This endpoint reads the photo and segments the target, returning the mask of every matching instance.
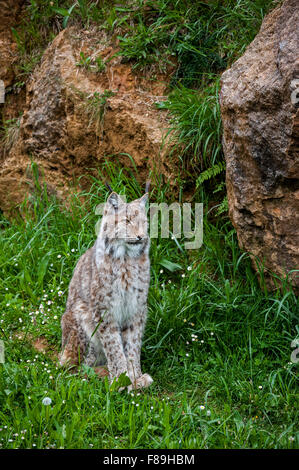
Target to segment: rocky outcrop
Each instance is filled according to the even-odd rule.
[[[93,174],[94,168],[102,168],[104,160],[119,162],[120,167],[136,168],[139,181],[145,181],[151,168],[168,178],[174,169],[161,146],[165,130],[168,126],[165,111],[157,110],[155,102],[162,100],[171,74],[157,76],[152,81],[133,72],[130,64],[122,63],[121,57],[117,53],[117,44],[113,44],[104,34],[95,29],[81,31],[71,27],[59,33],[45,52],[41,62],[34,72],[26,90],[26,107],[20,123],[18,136],[4,162],[0,171],[0,208],[6,212],[19,204],[30,187],[30,175],[27,169],[32,159],[37,163],[44,175],[49,191],[63,197],[72,181],[82,175]]]
[[[0,79],[4,81],[5,88],[11,85],[14,77],[14,73],[12,65],[17,58],[17,45],[13,39],[11,27],[15,26],[16,21],[25,0],[0,0]]]
[[[298,34],[299,14],[299,4],[297,0],[286,0],[282,6],[272,11],[265,19],[259,33],[241,58],[235,62],[233,66],[222,75],[222,84],[220,98],[224,134],[223,143],[227,169],[226,177],[230,217],[237,231],[238,239],[242,248],[251,253],[253,260],[257,257],[263,262],[267,271],[271,271],[282,277],[289,273],[289,278],[298,290],[299,286],[298,273],[290,272],[299,267],[299,161],[298,147],[299,129],[298,105],[294,88],[299,86],[299,38]]]

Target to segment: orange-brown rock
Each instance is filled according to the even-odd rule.
[[[223,143],[227,167],[226,176],[230,217],[237,231],[240,246],[252,254],[252,258],[258,257],[264,263],[266,270],[276,273],[279,277],[283,277],[288,273],[295,287],[299,289],[299,280],[298,273],[290,272],[299,268],[299,167],[298,140],[299,134],[298,105],[295,88],[299,84],[299,58],[299,38],[298,34],[299,14],[299,4],[297,0],[285,0],[282,6],[272,11],[265,19],[259,33],[240,59],[222,75],[222,83],[220,99],[224,133]]]
[[[5,87],[11,86],[14,76],[12,65],[17,57],[17,45],[13,39],[11,28],[16,24],[17,17],[24,2],[24,0],[0,0],[0,79],[3,80]]]
[[[0,206],[6,213],[21,202],[30,187],[30,174],[28,167],[32,158],[38,164],[44,174],[49,191],[64,196],[68,191],[69,184],[80,176],[93,173],[93,169],[102,167],[104,160],[118,161],[121,167],[137,168],[137,174],[140,181],[145,181],[151,168],[168,178],[174,169],[161,146],[168,125],[165,111],[156,109],[155,102],[163,100],[171,74],[152,77],[146,77],[133,73],[131,65],[123,62],[117,51],[117,47],[102,33],[95,29],[81,31],[73,27],[60,32],[46,50],[26,89],[26,106],[21,120],[19,135],[4,161],[0,170]],[[101,60],[105,65],[101,71]],[[96,59],[100,65],[98,69]]]

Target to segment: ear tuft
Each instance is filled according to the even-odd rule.
[[[119,207],[123,202],[122,198],[115,192],[112,192],[109,196],[107,200],[107,204],[108,203],[116,210],[118,210]]]

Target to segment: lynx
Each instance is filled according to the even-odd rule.
[[[61,321],[62,331],[62,352],[60,356],[60,364],[85,364],[92,367],[107,364],[110,383],[124,373],[128,376],[131,382],[129,389],[148,387],[154,380],[147,374],[142,374],[140,362],[141,343],[147,315],[147,300],[150,276],[149,239],[145,206],[148,198],[147,192],[141,198],[129,203],[124,202],[120,195],[112,191],[105,205],[98,236],[93,246],[82,255],[75,268],[69,287],[66,309]]]

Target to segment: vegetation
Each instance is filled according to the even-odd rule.
[[[91,368],[82,367],[77,376],[59,369],[54,357],[37,352],[32,346],[35,338],[42,337],[57,351],[60,346],[60,319],[65,307],[67,288],[75,264],[79,257],[94,241],[97,218],[94,208],[104,199],[106,192],[101,174],[99,180],[95,180],[89,194],[83,194],[86,204],[82,206],[82,196],[72,199],[69,211],[48,198],[43,186],[38,184],[35,198],[24,220],[12,222],[2,219],[0,263],[1,314],[0,327],[5,346],[6,362],[0,366],[0,443],[1,447],[130,448],[240,448],[244,447],[293,448],[299,445],[298,420],[298,395],[296,391],[296,364],[291,362],[291,342],[296,336],[298,304],[294,293],[285,286],[282,291],[268,292],[262,279],[262,290],[251,267],[248,255],[240,252],[234,231],[228,221],[220,220],[213,224],[204,216],[204,243],[196,253],[184,248],[184,239],[153,239],[151,250],[151,285],[149,299],[149,316],[142,352],[143,369],[154,377],[155,383],[146,391],[129,394],[110,391],[106,380],[100,381]],[[105,169],[115,190],[126,194],[129,200],[143,194],[133,174],[115,169],[108,162]],[[152,195],[156,202],[166,202],[167,187]],[[49,406],[42,403],[47,396],[53,401]]]
[[[110,97],[114,95],[114,92],[105,89],[103,93],[95,92],[92,96],[85,98],[83,106],[85,108],[85,112],[89,115],[89,126],[92,122],[96,124],[96,133],[98,137],[101,133],[101,138],[102,138],[103,126],[106,109],[107,105],[107,101]]]
[[[18,138],[20,125],[21,117],[20,118],[16,118],[4,121],[3,125],[2,126],[2,136],[0,140],[0,145],[2,146],[4,154],[8,153],[13,146],[16,142]]]
[[[137,0],[127,1],[122,4],[116,1],[66,0],[48,2],[44,0],[29,0],[27,4],[24,17],[18,28],[12,30],[17,42],[20,55],[19,66],[19,80],[30,74],[40,59],[47,44],[64,28],[74,25],[84,28],[95,27],[105,30],[118,39],[119,53],[124,61],[130,61],[134,69],[149,70],[154,74],[158,70],[166,71],[168,66],[176,64],[175,71],[172,76],[171,91],[167,101],[157,105],[169,110],[172,120],[171,134],[177,138],[177,144],[182,160],[182,167],[186,173],[189,185],[197,173],[211,168],[223,160],[221,145],[221,123],[218,100],[219,82],[219,75],[239,57],[258,31],[263,17],[279,1],[271,0],[213,0],[208,2],[188,0]],[[77,65],[93,71],[100,72],[106,68],[100,57],[94,59],[81,52],[79,61]],[[223,172],[221,177],[211,182],[217,186],[223,179]],[[225,190],[218,197],[225,198]]]
[[[5,363],[0,365],[0,448],[299,448],[298,420],[297,365],[291,361],[291,343],[298,335],[298,300],[286,281],[272,277],[278,288],[271,292],[265,286],[263,266],[260,262],[259,283],[248,254],[240,252],[235,231],[227,217],[218,94],[220,73],[239,57],[258,31],[264,14],[277,3],[270,0],[214,0],[210,2],[185,0],[139,0],[123,2],[76,0],[55,1],[33,0],[26,2],[26,15],[14,32],[20,54],[18,84],[30,74],[48,43],[64,28],[74,25],[103,28],[118,38],[120,53],[125,61],[131,61],[136,70],[154,73],[176,63],[168,99],[156,105],[169,110],[171,118],[171,135],[175,135],[187,181],[181,181],[179,194],[181,203],[184,185],[192,183],[195,188],[193,202],[204,202],[204,240],[199,251],[186,250],[183,238],[153,239],[151,246],[151,285],[149,297],[149,315],[142,350],[143,369],[155,379],[150,389],[129,394],[115,392],[89,368],[81,367],[77,375],[58,368],[56,358],[61,339],[60,319],[65,307],[68,284],[78,257],[95,242],[96,206],[107,196],[103,175],[108,176],[111,186],[130,200],[143,194],[136,175],[106,162],[88,193],[78,193],[71,197],[67,209],[49,196],[33,164],[36,188],[35,195],[20,208],[24,217],[10,221],[1,216],[0,249],[0,336],[5,346]],[[109,93],[107,89],[103,94],[93,94],[85,104],[91,120],[97,121],[100,134]],[[168,186],[153,176],[151,200],[158,202],[172,202]],[[78,66],[88,68],[96,64],[99,73],[106,65],[82,54]],[[19,122],[13,121],[5,126],[7,145],[14,141]],[[46,340],[51,350],[45,353],[39,352],[32,346],[37,338]]]

